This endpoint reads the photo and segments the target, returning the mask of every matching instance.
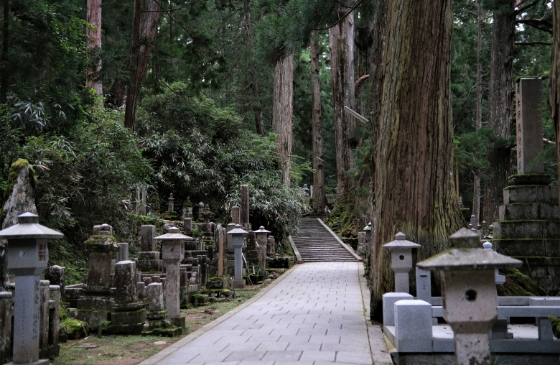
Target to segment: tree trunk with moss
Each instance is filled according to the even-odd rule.
[[[450,54],[452,23],[451,1],[411,0],[382,0],[381,8],[386,6],[386,20],[376,25],[384,28],[385,40],[381,49],[381,59],[376,73],[380,99],[373,103],[378,106],[377,118],[379,139],[376,147],[375,196],[375,206],[373,228],[373,243],[376,254],[372,271],[372,302],[373,316],[379,318],[382,295],[394,290],[394,275],[389,266],[389,256],[381,246],[392,240],[398,231],[404,232],[410,240],[422,245],[418,253],[418,259],[427,258],[447,248],[448,236],[460,227],[460,213],[453,189],[452,173],[453,149],[452,122],[450,99]]]
[[[293,107],[292,105],[293,95],[294,55],[295,54],[289,53],[278,60],[275,67],[274,74],[273,116],[272,123],[272,128],[276,136],[276,140],[283,185],[290,187],[290,181],[292,144],[292,121]]]
[[[514,95],[513,72],[513,56],[515,21],[515,16],[513,12],[515,0],[498,0],[493,15],[492,45],[490,71],[489,100],[488,110],[489,114],[488,124],[494,131],[496,136],[506,140],[511,134],[511,127],[513,120],[513,99]],[[498,220],[499,206],[503,204],[503,189],[507,184],[507,178],[511,173],[511,146],[501,142],[495,141],[488,146],[487,153],[487,158],[490,162],[492,173],[491,177],[486,181],[483,214],[484,220],[491,223]]]
[[[103,95],[102,84],[100,72],[101,72],[101,59],[100,55],[101,49],[102,9],[102,0],[87,0],[87,20],[90,25],[86,28],[87,36],[88,64],[86,86],[89,89],[95,89],[96,95],[101,96]]]
[[[313,210],[318,213],[323,211],[325,204],[325,186],[323,145],[322,134],[321,111],[320,86],[319,63],[319,57],[318,36],[317,31],[313,31],[311,35],[310,45],[311,63],[312,95],[312,115],[313,157],[313,168],[314,172],[313,177],[313,194],[312,199]]]
[[[344,107],[354,108],[355,100],[354,51],[354,18],[353,13],[347,14],[347,9],[339,5],[338,15],[341,20],[336,25],[329,29],[330,60],[332,79],[333,109],[337,175],[337,192],[339,201],[347,190],[352,190],[352,179],[347,178],[347,172],[355,166],[353,148],[355,148],[354,136],[355,124],[354,117],[344,111]]]

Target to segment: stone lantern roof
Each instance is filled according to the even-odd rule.
[[[263,227],[265,226],[260,226],[258,230],[257,230],[253,232],[257,234],[261,233],[265,233],[267,234],[272,232],[267,230]]]
[[[62,233],[39,224],[38,221],[38,215],[28,212],[18,215],[18,224],[0,231],[0,238],[7,239],[29,239],[27,238],[36,239],[40,238],[49,239],[58,239],[64,237]]]
[[[458,249],[450,249],[416,264],[419,268],[430,270],[460,271],[471,270],[483,270],[499,268],[514,267],[519,267],[523,264],[521,261],[498,253],[481,248],[469,249],[460,248]]]
[[[182,234],[178,228],[173,226],[168,229],[168,233],[155,237],[156,240],[192,240],[193,238],[189,236]]]
[[[372,225],[370,221],[366,226],[366,227],[363,228],[362,231],[371,231],[372,229]],[[401,233],[400,231],[399,233]]]
[[[404,233],[400,232],[395,235],[395,240],[383,245],[383,247],[390,250],[399,249],[409,249],[418,248],[422,245],[406,240],[406,236]]]
[[[230,230],[232,231],[227,232],[227,235],[241,234],[246,235],[244,234],[248,234],[248,232],[242,229],[241,226],[242,225],[236,224],[234,229]]]

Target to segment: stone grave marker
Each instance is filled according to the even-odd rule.
[[[517,83],[516,88],[516,123],[517,145],[517,162],[518,174],[543,173],[544,171],[543,160],[535,164],[535,159],[543,151],[543,126],[540,108],[542,101],[542,79],[526,78],[520,78]]]

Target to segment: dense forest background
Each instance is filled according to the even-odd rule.
[[[230,207],[239,202],[239,184],[250,184],[253,224],[266,226],[280,239],[293,232],[300,216],[313,210],[322,212],[326,203],[333,211],[330,222],[345,236],[354,236],[374,215],[376,147],[380,139],[376,105],[376,58],[383,46],[379,31],[388,1],[360,0],[337,1],[301,0],[2,0],[0,66],[0,190],[5,201],[11,192],[10,167],[18,158],[26,158],[34,167],[37,206],[42,223],[65,233],[65,242],[53,248],[52,258],[81,265],[80,247],[94,224],[110,223],[121,238],[134,237],[134,224],[156,220],[167,208],[167,197],[173,192],[176,210],[202,202],[209,204],[219,219],[226,221]],[[522,77],[544,77],[542,113],[546,140],[555,141],[554,128],[545,99],[551,66],[552,32],[552,1],[458,0],[452,2],[452,27],[450,85],[453,138],[453,181],[465,211],[491,223],[497,216],[500,168],[514,174],[513,97],[515,79]],[[136,199],[137,188],[148,188],[149,217],[133,215],[123,201]],[[552,141],[542,154],[547,172],[556,177],[556,160]],[[313,184],[316,192],[309,206],[301,187]],[[363,122],[345,112],[344,105],[366,117]]]

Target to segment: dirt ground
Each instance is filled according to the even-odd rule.
[[[170,345],[238,306],[259,292],[256,286],[243,291],[236,291],[236,296],[231,301],[214,303],[204,306],[180,311],[186,315],[187,331],[184,335],[171,338],[167,337],[145,336],[103,336],[99,338],[93,334],[83,339],[70,341],[61,345],[60,356],[50,362],[54,365],[135,365],[155,354]]]

